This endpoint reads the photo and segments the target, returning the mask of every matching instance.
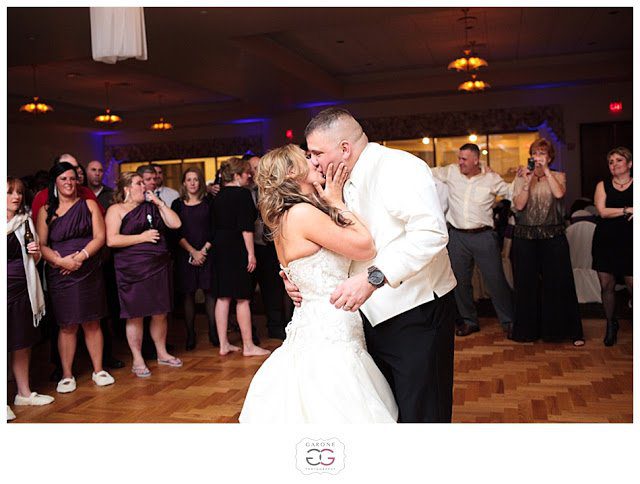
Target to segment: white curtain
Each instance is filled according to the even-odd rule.
[[[147,60],[147,47],[143,7],[90,7],[90,14],[93,60],[113,64],[118,61],[133,57],[139,60]]]

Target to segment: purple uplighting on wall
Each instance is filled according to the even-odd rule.
[[[241,118],[243,119],[238,119],[229,121],[229,124],[243,124],[260,123],[266,121],[266,118]]]
[[[320,107],[324,107],[336,105],[341,104],[339,101],[320,101],[318,102],[314,102],[298,104],[296,108],[302,109],[306,109]]]

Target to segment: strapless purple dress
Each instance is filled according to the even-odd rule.
[[[172,310],[172,294],[171,261],[166,239],[166,227],[156,206],[149,202],[144,202],[126,214],[122,221],[120,233],[124,235],[134,235],[139,234],[151,228],[157,229],[161,235],[157,243],[146,242],[127,247],[114,249],[114,260],[119,299],[121,308],[120,317],[126,319],[143,317],[167,313]]]
[[[83,262],[79,269],[68,275],[62,275],[59,269],[47,266],[46,270],[47,282],[53,312],[58,325],[78,324],[90,321],[99,320],[107,314],[107,310],[102,267],[102,250]],[[83,249],[93,239],[92,222],[92,216],[85,199],[79,199],[65,214],[54,219],[49,226],[48,244],[51,249],[56,251],[63,257]]]

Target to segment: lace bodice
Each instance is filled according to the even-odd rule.
[[[302,295],[303,300],[301,306],[295,308],[291,323],[286,327],[287,337],[284,344],[293,344],[295,339],[297,345],[308,343],[313,344],[327,339],[333,343],[341,342],[353,345],[358,349],[365,349],[361,317],[358,312],[354,313],[335,308],[329,301],[331,294],[338,285],[348,278],[350,259],[322,247],[317,253],[290,262],[288,267],[282,267],[290,281],[298,287]]]

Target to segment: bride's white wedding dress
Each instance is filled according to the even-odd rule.
[[[396,422],[398,411],[390,387],[366,349],[360,314],[337,309],[329,302],[330,295],[338,284],[347,279],[350,259],[321,247],[315,254],[289,262],[289,268],[283,268],[288,277],[299,289],[303,298],[302,306],[295,308],[292,320],[286,328],[286,339],[261,366],[251,382],[239,420],[243,423],[360,423]]]

